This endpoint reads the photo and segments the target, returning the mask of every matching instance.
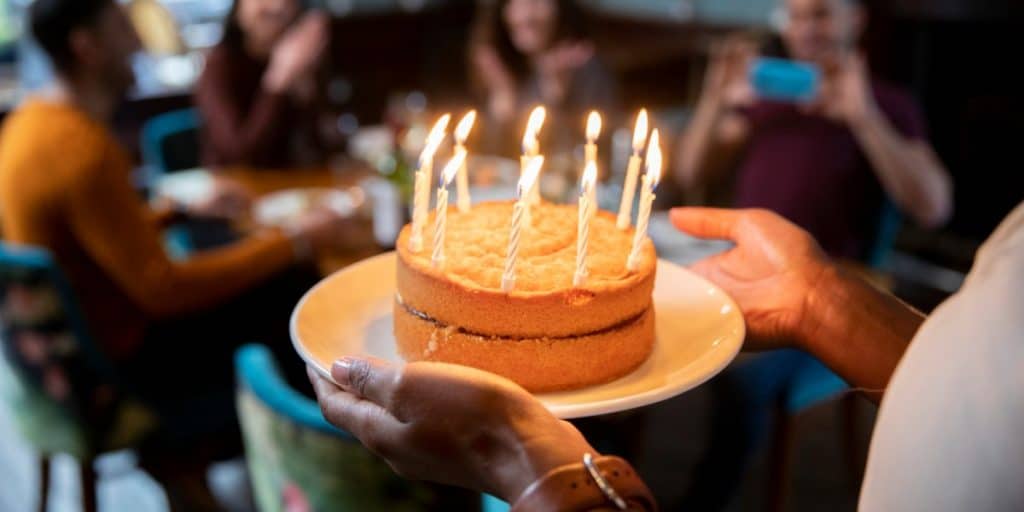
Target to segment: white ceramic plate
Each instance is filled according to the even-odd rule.
[[[345,217],[352,215],[361,203],[361,198],[355,194],[340,190],[328,188],[304,188],[284,190],[262,197],[253,206],[253,217],[258,224],[277,227],[286,227],[294,222],[305,212],[316,207],[326,207]]]
[[[674,397],[703,383],[726,367],[740,350],[745,334],[744,320],[733,300],[718,288],[676,264],[659,261],[654,296],[656,311],[656,340],[652,356],[631,374],[610,383],[574,391],[536,395],[555,415],[565,419],[601,415],[637,408]],[[329,368],[334,361],[345,355],[369,355],[400,363],[392,328],[392,309],[396,283],[396,255],[388,253],[358,263],[329,276],[309,291],[299,302],[292,314],[290,327],[293,344],[300,356],[323,376],[330,379]]]
[[[205,169],[192,169],[174,172],[159,176],[154,185],[155,195],[172,199],[181,204],[193,204],[208,198],[214,191],[214,176]]]

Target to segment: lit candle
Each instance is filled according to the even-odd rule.
[[[432,263],[435,268],[442,268],[445,260],[445,244],[448,204],[448,187],[465,162],[466,155],[464,151],[456,153],[443,170],[441,174],[436,203],[433,250],[432,255]]]
[[[445,114],[435,123],[428,136],[418,162],[418,169],[414,175],[413,214],[412,230],[409,241],[411,252],[418,253],[423,250],[423,232],[429,207],[429,200],[433,170],[433,158],[439,146],[443,141],[446,134],[445,130],[450,121],[450,114]]]
[[[537,179],[544,161],[544,157],[537,157],[532,159],[520,178],[517,189],[518,197],[514,207],[507,254],[502,281],[502,288],[506,293],[511,291],[515,288],[516,274],[515,269],[523,231],[528,227],[524,218],[530,207],[528,194]]]
[[[540,155],[538,135],[546,117],[546,109],[542,106],[537,106],[531,111],[525,131],[522,144],[521,171],[521,176],[531,164],[533,158]],[[531,204],[538,204],[540,200],[539,185],[535,183],[532,189],[528,191],[528,196]]]
[[[602,124],[601,116],[595,111],[591,111],[587,118],[586,126],[585,163],[597,162],[598,154],[597,140],[600,135]]]
[[[641,248],[647,237],[647,230],[652,207],[655,196],[654,191],[660,180],[662,169],[662,155],[658,140],[658,130],[653,130],[646,159],[647,171],[642,181],[641,197],[636,229],[632,246],[627,262],[627,270],[634,273],[638,268]]]
[[[618,229],[623,230],[630,228],[634,197],[640,168],[642,161],[641,154],[648,134],[648,117],[646,109],[642,109],[637,118],[633,139],[633,153],[629,159],[617,222]]]
[[[476,116],[476,111],[471,109],[461,120],[458,124],[454,132],[456,145],[455,154],[463,154],[462,164],[458,170],[457,179],[457,192],[458,196],[457,200],[458,210],[463,213],[469,212],[471,205],[471,201],[469,189],[468,168],[466,161],[466,157],[467,151],[465,147],[465,142],[475,122]]]
[[[573,285],[577,287],[584,285],[589,273],[587,262],[590,226],[597,208],[596,201],[596,191],[597,167],[595,162],[588,162],[581,180],[581,191],[579,199],[578,216],[577,247],[576,266],[573,281]]]

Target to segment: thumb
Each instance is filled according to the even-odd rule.
[[[742,213],[736,210],[698,207],[674,208],[670,213],[670,219],[672,223],[678,230],[699,238],[736,240],[736,229]]]
[[[402,371],[390,363],[380,359],[365,357],[344,357],[334,363],[331,369],[331,375],[335,382],[345,391],[386,408],[390,407],[392,397]]]

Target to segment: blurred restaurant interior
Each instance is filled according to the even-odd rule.
[[[180,209],[227,182],[243,187],[253,213],[173,225],[161,234],[170,261],[186,261],[192,252],[234,244],[238,225],[272,225],[287,233],[308,228],[317,268],[259,286],[271,299],[252,310],[224,309],[241,322],[288,314],[297,298],[322,276],[390,249],[408,214],[414,167],[429,128],[442,113],[452,113],[453,124],[472,108],[482,113],[468,142],[474,197],[512,198],[525,111],[517,110],[496,145],[494,79],[476,46],[487,31],[479,20],[495,0],[312,0],[300,3],[329,17],[312,95],[310,126],[317,147],[295,149],[302,126],[261,126],[263,138],[245,144],[259,120],[213,104],[225,93],[251,96],[268,79],[243,66],[209,69],[216,48],[230,37],[225,21],[237,0],[121,0],[144,50],[130,56],[134,82],[109,125],[131,162],[135,190],[153,206],[167,199]],[[87,510],[99,495],[99,510],[473,510],[479,496],[398,480],[374,457],[325,423],[308,390],[266,391],[273,384],[282,389],[304,377],[282,321],[276,328],[250,329],[224,353],[222,373],[236,390],[226,400],[237,405],[243,444],[206,475],[216,502],[200,508],[190,483],[198,470],[153,446],[128,443],[107,448],[110,432],[88,432],[83,442],[73,428],[31,431],[60,422],[61,411],[26,412],[15,371],[1,367],[0,481],[0,511],[35,510],[42,482],[49,482],[49,510]],[[825,248],[874,283],[927,314],[961,288],[982,243],[1024,197],[1017,144],[1024,133],[1024,78],[1017,68],[1024,6],[1019,0],[855,0],[868,17],[860,44],[872,77],[907,92],[922,118],[911,132],[934,148],[936,173],[948,173],[951,211],[916,215],[912,199],[864,193],[879,209],[849,206],[858,215],[870,211],[871,234],[852,249],[839,243]],[[772,56],[785,54],[786,0],[577,0],[587,45],[565,49],[598,56],[604,68],[577,80],[563,96],[564,108],[550,107],[552,131],[542,140],[552,172],[540,188],[550,200],[570,199],[584,159],[584,113],[594,107],[604,116],[599,203],[606,211],[618,208],[635,115],[646,108],[666,150],[665,178],[659,187],[649,233],[661,257],[686,265],[729,246],[676,236],[665,211],[681,205],[742,206],[742,176],[723,174],[705,180],[687,179],[688,127],[699,117],[717,44],[730,37],[744,37]],[[723,398],[707,384],[679,397],[626,414],[580,422],[588,437],[608,438],[609,450],[629,454],[665,510],[854,510],[876,408],[833,376],[806,386],[811,398],[780,397],[770,405],[772,430],[750,448],[752,454],[722,497],[693,502],[689,492]],[[162,298],[129,311],[132,290],[108,300],[106,292],[82,293],[76,272],[95,270],[96,263],[71,267],[57,254],[57,262],[70,277],[87,324],[118,323],[139,311],[155,318],[137,325],[148,341],[154,326],[168,326],[168,336],[188,337],[208,327],[218,336],[233,331],[218,324],[219,298],[258,287],[240,272],[215,270],[212,262],[180,282],[215,284],[217,272],[232,291],[159,287]],[[28,30],[33,0],[0,0],[0,121],[17,120],[19,104],[54,84],[55,70]],[[851,195],[815,202],[843,207],[859,198],[860,181],[822,186]],[[324,200],[344,219],[306,219],[306,202]],[[265,248],[245,266],[267,277],[276,253]],[[52,147],[48,160],[73,159],[81,144],[69,140],[67,147]],[[179,352],[168,362],[187,380],[193,359]],[[220,459],[220,451],[196,442],[192,459]],[[127,336],[127,325],[91,331],[94,338]],[[269,350],[250,344],[280,333],[284,339]],[[288,191],[342,192],[325,200]],[[197,342],[181,352],[206,350],[208,338],[195,334]],[[0,192],[0,220],[9,212],[3,202],[21,192]],[[104,278],[100,286],[119,286],[133,277]],[[329,228],[345,234],[342,241],[322,241]],[[114,244],[130,234],[110,234],[101,244]],[[198,399],[188,416],[208,414]],[[95,421],[85,431],[115,428]],[[772,161],[785,166],[790,156],[775,154]],[[302,157],[277,157],[294,148]],[[233,443],[212,437],[215,448]],[[330,498],[343,504],[322,508]]]

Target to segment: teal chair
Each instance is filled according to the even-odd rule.
[[[488,495],[484,495],[483,498],[482,508],[483,512],[508,512],[511,508],[509,504],[495,497]]]
[[[332,511],[375,511],[472,510],[479,501],[479,495],[425,484],[408,482],[394,474],[387,464],[364,448],[356,439],[326,422],[317,403],[289,386],[283,377],[269,349],[260,345],[247,345],[236,352],[235,360],[238,388],[236,397],[250,477],[257,506],[263,512],[283,512],[287,510]]]
[[[48,252],[41,249],[0,243],[0,342],[4,354],[0,377],[7,381],[3,387],[7,392],[3,398],[18,429],[39,455],[40,481],[40,510],[45,510],[49,483],[51,456],[62,452],[74,456],[80,463],[83,511],[96,511],[96,477],[92,462],[101,453],[133,446],[156,426],[155,415],[123,393],[111,366],[94,344],[68,283]]]
[[[198,110],[194,108],[186,108],[167,112],[153,117],[144,124],[140,136],[140,146],[144,169],[144,181],[150,186],[161,176],[172,172],[197,168],[201,165],[200,150],[200,133],[203,123]],[[185,259],[195,250],[196,242],[188,226],[176,225],[168,228],[165,233],[165,242],[168,252],[176,259]]]
[[[200,166],[200,133],[202,122],[199,112],[193,107],[164,113],[156,116],[147,121],[142,128],[140,144],[143,162],[152,177],[180,170],[196,168]]]

